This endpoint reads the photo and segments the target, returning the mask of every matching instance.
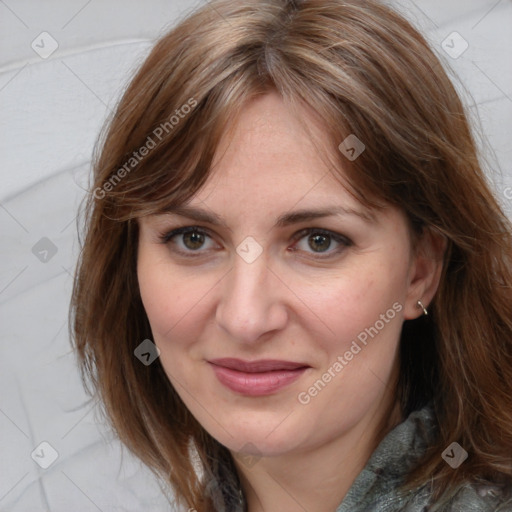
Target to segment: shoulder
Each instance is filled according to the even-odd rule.
[[[469,483],[460,487],[453,497],[448,501],[442,504],[438,503],[432,503],[423,508],[423,512],[512,512],[512,488],[504,488],[497,485],[478,485]]]
[[[402,506],[383,508],[387,512],[480,512],[512,512],[512,488],[504,489],[496,485],[475,485],[467,483],[463,485],[449,498],[444,499],[442,502],[434,502],[430,491],[427,486],[423,487],[415,492],[413,490],[409,495],[409,497],[402,502]]]
[[[512,512],[512,491],[510,488],[506,489],[496,485],[483,485],[465,484],[454,497],[453,502],[447,512],[454,512],[458,511],[471,512]]]

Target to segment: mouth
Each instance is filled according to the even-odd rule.
[[[279,360],[271,360],[245,361],[233,358],[212,359],[208,361],[211,366],[219,382],[232,391],[247,396],[262,396],[274,393],[282,389],[298,379],[310,366],[303,363]]]

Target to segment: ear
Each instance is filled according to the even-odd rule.
[[[404,318],[407,320],[416,318],[424,314],[423,310],[418,304],[418,300],[422,302],[423,306],[427,309],[438,288],[443,268],[444,256],[447,245],[447,240],[445,236],[428,228],[426,228],[418,240],[413,255],[408,276],[408,290],[404,310]]]

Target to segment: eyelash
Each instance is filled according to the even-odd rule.
[[[344,249],[353,245],[352,240],[340,234],[327,230],[319,228],[306,228],[293,235],[294,242],[298,242],[303,238],[311,234],[319,234],[329,237],[339,243],[341,247],[329,252],[327,256],[320,256],[327,253],[309,253],[314,255],[313,259],[327,259],[342,252]],[[175,237],[182,234],[195,233],[205,235],[211,238],[209,230],[195,226],[186,226],[167,232],[160,233],[158,236],[161,244],[168,244]],[[185,257],[192,258],[202,257],[201,250],[193,251],[189,250],[185,251],[173,249],[175,252]]]

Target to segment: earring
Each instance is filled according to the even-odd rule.
[[[422,302],[419,299],[417,302],[418,308],[424,309],[423,310],[424,315],[428,315],[428,311],[427,310],[424,306]]]

